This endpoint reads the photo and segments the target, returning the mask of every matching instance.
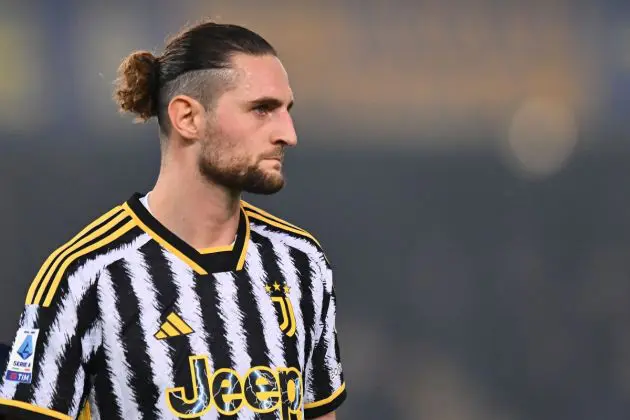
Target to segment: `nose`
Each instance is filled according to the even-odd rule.
[[[284,112],[282,118],[279,119],[279,125],[275,136],[274,137],[274,143],[281,143],[287,146],[297,146],[297,135],[291,115],[287,112]]]

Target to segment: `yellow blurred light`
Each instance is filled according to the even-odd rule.
[[[523,103],[511,119],[506,140],[507,144],[505,149],[508,153],[507,158],[514,169],[521,175],[538,178],[547,177],[561,170],[568,160],[574,150],[578,137],[578,125],[573,110],[560,101],[542,97],[533,97]]]
[[[38,112],[41,106],[41,95],[39,94],[42,81],[40,46],[37,41],[37,28],[15,19],[9,19],[8,15],[5,20],[0,21],[0,56],[2,60],[0,67],[0,127],[11,130],[23,131],[32,130],[46,122],[46,114]]]

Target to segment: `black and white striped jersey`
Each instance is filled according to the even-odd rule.
[[[202,250],[192,248],[156,220],[135,195],[99,218],[50,255],[30,285],[8,363],[0,379],[0,413],[12,414],[17,411],[29,418],[129,420],[142,419],[294,419],[318,417],[336,409],[346,397],[335,324],[336,302],[331,268],[317,241],[305,231],[243,201],[237,236],[233,246]]]

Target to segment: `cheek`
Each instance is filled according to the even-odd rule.
[[[250,116],[227,116],[220,121],[220,135],[226,147],[235,148],[238,155],[256,155],[259,151],[259,149],[263,148],[261,139],[264,139],[265,126],[260,124],[260,122],[255,120]]]
[[[231,139],[238,139],[245,140],[251,136],[258,128],[256,125],[256,121],[252,121],[251,115],[245,114],[241,114],[234,112],[236,113],[226,114],[222,115],[217,121],[218,126],[223,134]]]

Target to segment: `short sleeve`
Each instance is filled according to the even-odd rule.
[[[337,302],[335,290],[332,284],[332,271],[327,267],[324,278],[325,288],[322,310],[323,317],[322,322],[321,334],[313,350],[311,358],[307,364],[305,398],[305,418],[317,418],[335,410],[346,400],[346,388],[342,366],[340,348],[336,325]]]
[[[27,419],[75,419],[85,402],[86,386],[89,380],[88,365],[101,342],[97,311],[96,282],[76,272],[70,275],[64,273],[55,278],[54,275],[40,279],[38,283],[31,285],[9,353],[8,361],[2,367],[0,382],[0,415],[4,415]]]

